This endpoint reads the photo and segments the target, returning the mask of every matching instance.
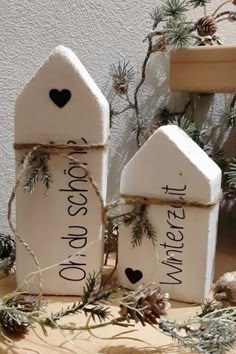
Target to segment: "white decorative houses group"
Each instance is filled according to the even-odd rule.
[[[122,172],[120,192],[123,198],[141,198],[146,199],[148,218],[156,234],[155,243],[145,237],[141,244],[134,247],[132,243],[132,225],[126,226],[122,224],[119,229],[119,255],[118,274],[121,285],[131,290],[144,283],[157,282],[163,290],[169,292],[172,299],[189,302],[201,302],[206,297],[212,282],[216,241],[220,190],[221,192],[221,170],[180,128],[170,125],[158,129],[128,163]],[[100,271],[103,263],[103,239],[104,227],[99,199],[94,190],[86,173],[76,162],[59,155],[51,155],[49,165],[53,175],[53,186],[47,195],[39,183],[32,194],[25,193],[21,187],[17,192],[16,205],[16,222],[17,230],[34,251],[42,268],[59,264],[43,274],[43,288],[45,294],[70,295],[81,295],[87,276],[91,273]],[[106,146],[109,135],[109,108],[108,103],[81,63],[72,51],[61,46],[55,49],[33,78],[26,86],[16,102],[16,143],[47,144],[67,144],[71,146],[81,144],[103,144],[105,149],[93,150],[73,150],[66,152],[84,164],[94,178],[105,202],[106,196],[108,150]],[[27,274],[35,269],[32,259],[21,243],[17,243],[17,281],[20,285]],[[37,292],[37,279],[26,288],[30,292]],[[122,210],[132,211],[133,205],[125,205]],[[70,261],[70,256],[79,251],[79,255]],[[23,153],[17,151],[16,156],[18,160]]]

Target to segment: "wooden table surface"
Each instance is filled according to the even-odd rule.
[[[143,327],[139,324],[134,327],[135,332],[121,335],[119,338],[114,339],[110,338],[127,329],[115,326],[111,326],[95,330],[91,333],[79,333],[75,339],[76,334],[59,332],[58,330],[48,330],[48,337],[44,336],[41,329],[36,327],[34,331],[31,329],[24,339],[8,343],[2,338],[0,341],[0,353],[13,354],[35,353],[46,354],[86,353],[93,354],[97,353],[110,354],[133,354],[158,353],[160,354],[191,353],[178,345],[174,345],[171,339],[150,326]],[[233,232],[219,239],[216,260],[216,276],[217,278],[225,272],[236,270],[236,240],[235,233]],[[183,320],[200,310],[198,306],[175,302],[172,302],[172,307],[169,311],[168,317]],[[47,310],[54,311],[71,304],[79,299],[71,297],[48,297],[48,306]],[[12,276],[0,281],[0,296],[15,290],[15,278]],[[85,319],[80,314],[63,320],[76,322],[79,325],[85,325]],[[112,314],[116,315],[118,311],[118,306],[112,306]],[[231,354],[236,353],[236,349],[230,352]]]

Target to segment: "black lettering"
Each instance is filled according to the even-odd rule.
[[[62,278],[69,281],[81,281],[85,279],[86,278],[86,274],[85,270],[80,267],[74,266],[68,266],[60,270],[59,275]],[[72,278],[71,270],[77,271],[73,273],[76,275]],[[69,274],[65,274],[68,272]],[[69,272],[68,271],[69,269]]]
[[[65,237],[61,237],[61,238],[66,240],[70,240],[69,243],[70,247],[75,249],[79,249],[84,248],[87,244],[87,237],[83,237],[69,236],[71,237],[66,236]]]
[[[181,235],[181,238],[176,238],[176,235],[172,232],[167,232],[167,234],[166,234],[169,239],[173,241],[178,241],[176,242],[181,241],[182,241],[184,237],[182,232],[178,230],[177,232]]]
[[[171,278],[174,281],[170,282],[172,281],[163,281],[159,283],[162,284],[177,285],[182,284],[182,281],[173,275],[177,274],[182,273],[182,269],[169,263],[168,261],[163,261],[162,264],[169,266],[173,269],[177,270],[172,272],[167,273],[167,276]]]
[[[185,212],[183,208],[182,209],[182,215],[180,216],[176,214],[176,211],[172,211],[168,210],[168,217],[170,220],[171,216],[172,214],[176,220],[176,218],[181,219],[183,219],[181,220],[185,219]]]
[[[69,226],[69,229],[73,229],[74,228],[78,229],[82,229],[84,233],[82,234],[77,234],[69,233],[68,236],[74,236],[79,237],[87,235],[87,231],[88,232],[86,227],[80,226]]]

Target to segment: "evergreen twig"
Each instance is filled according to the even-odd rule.
[[[228,177],[227,180],[230,187],[236,188],[236,158],[233,158],[232,162],[229,165],[229,170],[224,174]]]
[[[188,10],[188,2],[185,0],[166,0],[162,8],[163,15],[166,17],[170,17],[175,20],[179,20],[182,19],[184,13],[185,14]]]
[[[192,8],[203,7],[205,6],[211,2],[211,0],[190,0],[189,3],[194,7]]]
[[[25,172],[24,189],[24,191],[29,193],[33,193],[35,186],[38,181],[42,182],[44,186],[46,191],[47,191],[51,188],[52,184],[52,178],[51,174],[49,170],[48,162],[50,158],[50,156],[48,153],[40,151],[35,151],[32,155],[27,168]]]
[[[148,206],[143,204],[136,206],[134,213],[133,213],[129,215],[125,215],[123,218],[123,223],[124,223],[126,227],[132,225],[131,237],[132,237],[131,243],[133,247],[141,246],[144,237],[150,240],[155,246],[157,239],[156,231],[149,220],[148,215]]]

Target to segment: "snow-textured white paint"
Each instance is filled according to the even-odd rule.
[[[157,239],[155,245],[149,240],[145,238],[141,246],[132,247],[132,225],[127,227],[122,225],[119,231],[119,258],[118,271],[121,284],[125,287],[133,289],[143,283],[158,282],[164,292],[169,292],[172,299],[189,302],[202,302],[209,292],[212,280],[216,242],[219,202],[219,197],[221,189],[221,170],[196,143],[177,127],[173,125],[160,128],[156,131],[128,163],[122,172],[120,189],[121,195],[161,198],[165,200],[188,201],[193,201],[206,204],[218,201],[212,208],[201,208],[171,205],[149,205],[148,216],[156,231]]]
[[[75,162],[58,155],[51,155],[49,162],[50,173],[52,174],[53,185],[47,195],[39,180],[32,194],[24,192],[24,180],[17,192],[16,201],[16,227],[18,232],[34,251],[42,268],[61,263],[56,267],[43,274],[43,289],[45,294],[68,295],[80,295],[83,291],[87,276],[94,272],[99,272],[103,263],[103,226],[100,202],[91,184],[85,171]],[[75,54],[69,49],[59,45],[53,52],[26,86],[16,100],[15,135],[16,143],[42,143],[67,144],[73,147],[74,144],[106,144],[109,136],[109,106],[107,101]],[[70,150],[63,153],[84,163],[96,181],[104,199],[106,199],[107,181],[107,169],[108,147],[103,150],[81,151]],[[17,243],[17,267],[16,275],[18,285],[22,284],[27,274],[36,268],[30,255],[21,243]],[[37,292],[37,279],[26,288],[31,292]],[[16,151],[16,157],[19,162],[22,152]],[[78,256],[71,260],[66,259],[78,252]]]
[[[140,65],[144,57],[147,44],[141,41],[151,29],[152,23],[149,14],[152,8],[161,4],[161,0],[92,0],[43,0],[39,1],[21,0],[1,0],[0,43],[1,47],[0,56],[0,120],[1,124],[0,137],[0,232],[9,232],[7,220],[7,204],[14,182],[14,152],[12,146],[14,139],[14,104],[16,97],[20,92],[25,84],[51,50],[60,44],[70,47],[79,57],[82,62],[86,64],[86,68],[101,89],[107,93],[110,87],[109,74],[109,68],[111,64],[123,59],[129,61],[140,74]],[[129,136],[127,125],[128,116],[115,120],[112,136],[112,161],[110,171],[110,194],[119,189],[119,175],[116,171],[118,166],[122,166],[132,155],[135,149],[135,142],[127,143]],[[148,100],[141,106],[141,110],[148,118],[157,104],[163,105],[164,103],[160,96],[163,92],[163,85],[165,70],[157,70],[161,59],[165,57],[161,54],[153,54],[151,65],[149,65],[147,78]],[[219,22],[219,33],[225,43],[235,43],[235,23]],[[209,13],[223,0],[214,0],[208,8]],[[225,101],[218,95],[215,102],[222,109]],[[154,99],[150,103],[150,89]],[[213,119],[217,120],[219,117],[213,113]],[[176,97],[176,107],[180,98]],[[196,10],[192,16],[196,19]]]

